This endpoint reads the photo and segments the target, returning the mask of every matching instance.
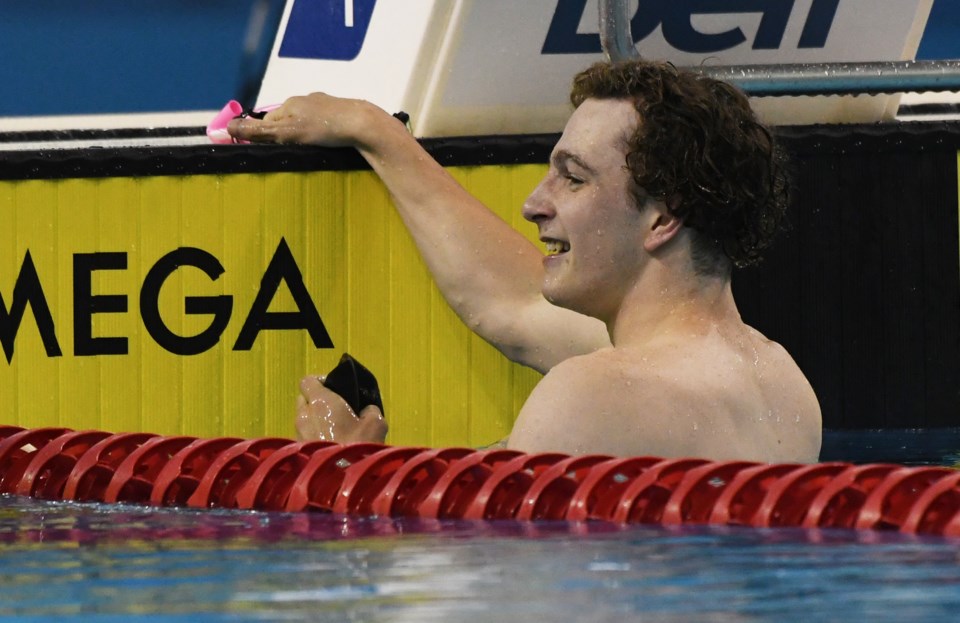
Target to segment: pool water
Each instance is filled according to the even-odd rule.
[[[475,522],[346,517],[326,514],[206,511],[40,501],[4,495],[0,501],[0,617],[20,620],[165,621],[592,621],[771,621],[952,621],[960,609],[960,540],[872,532],[708,527],[669,528],[568,522]],[[941,433],[935,445],[945,452],[914,463],[953,461],[951,446]],[[860,443],[867,449],[903,445],[912,451],[920,438],[900,437],[899,441]]]

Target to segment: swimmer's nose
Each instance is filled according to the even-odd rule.
[[[555,214],[555,210],[553,204],[548,197],[545,187],[546,180],[536,187],[523,204],[522,214],[525,219],[531,222],[537,223],[552,218]]]

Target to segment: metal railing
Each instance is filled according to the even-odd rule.
[[[711,66],[707,65],[690,68],[714,78],[734,84],[751,96],[775,96],[881,94],[960,91],[960,61],[952,60],[931,61],[893,61],[879,62]],[[641,57],[634,43],[630,25],[629,0],[600,0],[599,7],[600,36],[602,48],[608,59],[614,62],[636,59]]]

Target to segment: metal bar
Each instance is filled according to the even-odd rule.
[[[637,59],[641,57],[635,46],[630,25],[631,18],[628,9],[629,0],[599,0],[599,18],[601,46],[608,59],[612,62]]]
[[[937,60],[933,61],[900,61],[844,63],[710,66],[701,66],[689,68],[717,79],[733,83],[751,96],[871,95],[916,92],[960,92],[960,60]],[[602,49],[611,63],[642,58],[632,38],[628,0],[599,0],[599,26]]]
[[[960,60],[938,61],[902,61],[880,62],[721,66],[703,66],[691,68],[713,78],[733,83],[751,96],[773,96],[879,94],[893,94],[898,93],[960,91]]]

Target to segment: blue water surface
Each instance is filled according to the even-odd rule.
[[[866,531],[689,527],[621,526],[603,523],[438,521],[340,516],[316,513],[275,513],[52,502],[0,495],[0,619],[111,621],[143,620],[158,621],[552,621],[762,622],[819,621],[935,622],[952,621],[960,610],[960,540]],[[858,463],[891,462],[913,465],[955,465],[960,459],[960,429],[826,431],[821,459]]]
[[[876,532],[701,527],[677,529],[599,524],[398,520],[310,514],[186,510],[48,502],[8,496],[0,498],[0,617],[20,620],[155,621],[582,621],[947,621],[960,611],[960,541]]]

